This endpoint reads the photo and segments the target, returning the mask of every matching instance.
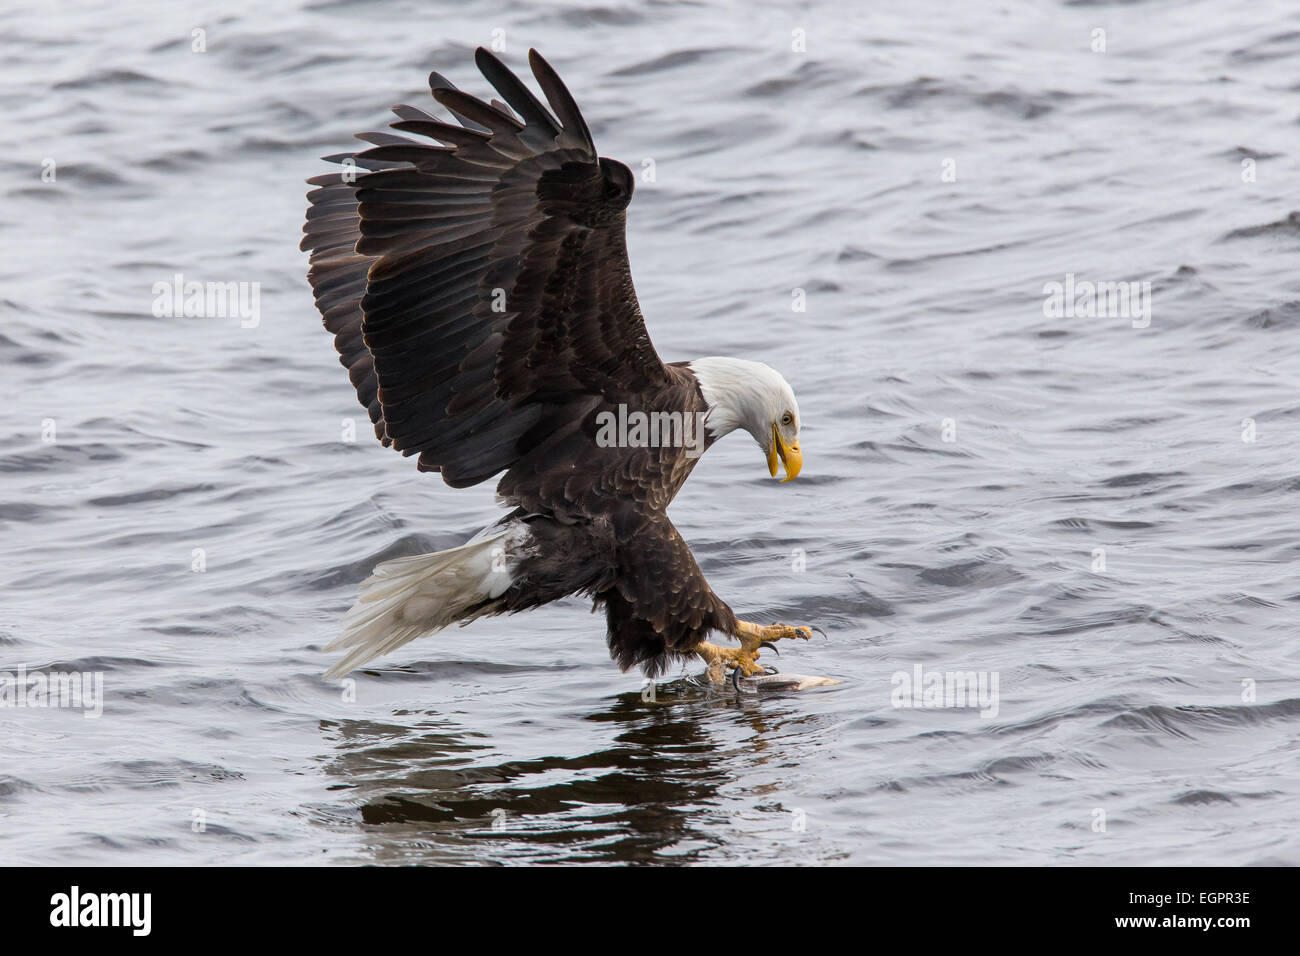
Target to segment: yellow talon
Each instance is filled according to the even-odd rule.
[[[811,639],[812,629],[806,626],[791,626],[782,624],[760,625],[738,619],[736,628],[732,635],[740,641],[740,647],[725,647],[702,641],[696,648],[696,653],[706,661],[708,679],[714,683],[723,683],[726,669],[738,669],[745,678],[764,673],[764,668],[757,663],[762,644],[782,639]]]

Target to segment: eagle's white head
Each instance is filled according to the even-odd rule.
[[[691,361],[688,366],[697,379],[708,408],[706,424],[710,434],[716,439],[739,428],[748,431],[766,454],[770,474],[776,476],[778,459],[785,465],[786,476],[782,481],[790,481],[798,475],[802,466],[799,438],[800,420],[798,407],[792,388],[777,371],[762,363],[726,357],[707,357]]]

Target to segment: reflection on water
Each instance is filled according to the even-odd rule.
[[[756,768],[793,756],[780,743],[781,734],[808,720],[793,701],[784,702],[772,695],[738,697],[688,679],[658,686],[656,703],[648,703],[637,693],[617,695],[608,707],[582,718],[613,730],[613,745],[583,755],[500,761],[483,758],[493,748],[489,739],[439,715],[408,714],[404,724],[380,724],[361,720],[322,723],[322,730],[336,751],[323,767],[345,789],[365,826],[367,848],[377,862],[415,862],[466,859],[482,862],[693,862],[727,841],[716,833],[722,789],[736,785]],[[740,747],[728,742],[738,731],[746,737]]]

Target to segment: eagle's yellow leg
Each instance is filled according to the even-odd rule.
[[[807,640],[811,638],[811,628],[804,626],[797,627],[781,624],[761,625],[737,619],[737,628],[731,635],[740,641],[740,647],[725,647],[702,641],[696,648],[696,653],[706,662],[708,679],[715,683],[723,683],[726,669],[739,669],[745,678],[764,673],[763,667],[755,662],[760,654],[760,646],[765,642],[795,638]]]

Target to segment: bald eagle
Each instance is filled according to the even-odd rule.
[[[528,61],[550,109],[493,54],[480,47],[475,63],[503,100],[481,101],[432,72],[431,94],[459,123],[410,106],[395,106],[394,131],[357,134],[373,147],[326,158],[344,169],[312,179],[302,249],[310,251],[309,279],[323,320],[379,439],[458,489],[500,474],[496,497],[510,512],[459,548],[383,562],[365,582],[330,650],[347,652],[326,674],[335,677],[453,623],[533,608],[575,593],[588,596],[605,612],[610,656],[625,671],[638,664],[652,678],[677,659],[700,657],[711,681],[761,674],[760,649],[781,638],[809,638],[810,628],[742,621],[711,589],[666,511],[705,449],[733,430],[744,429],[760,444],[772,477],[784,463],[787,482],[802,469],[799,410],[791,387],[774,369],[757,362],[719,356],[665,364],[650,341],[633,287],[625,240],[625,215],[635,184],[627,165],[597,155],[587,124],[557,73],[533,50]],[[739,647],[708,642],[714,632],[737,639]]]

